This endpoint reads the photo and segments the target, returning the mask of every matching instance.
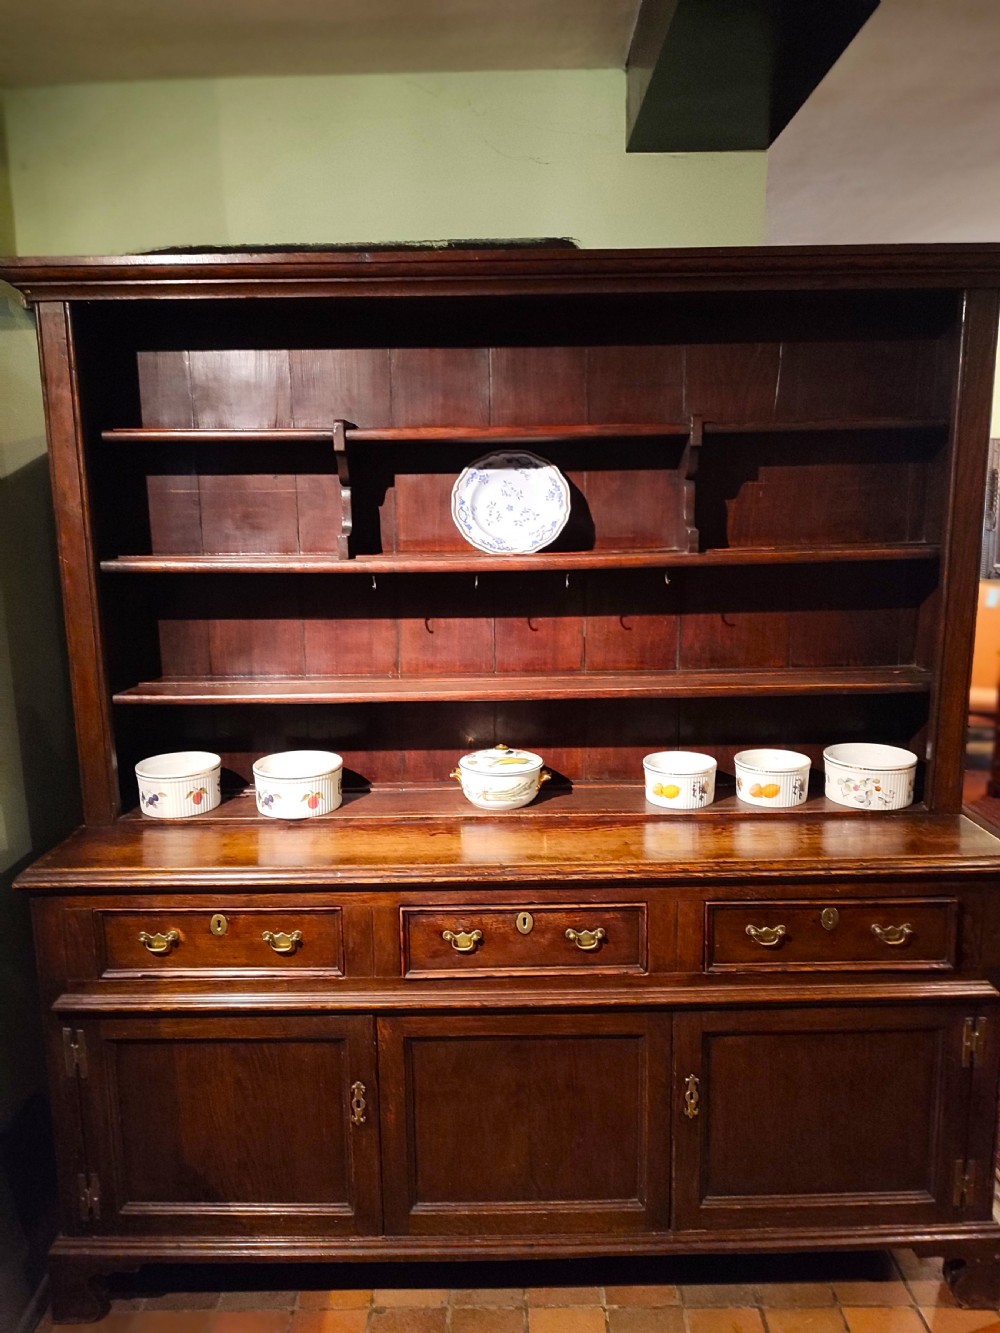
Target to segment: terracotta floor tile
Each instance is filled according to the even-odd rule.
[[[846,1326],[839,1308],[825,1308],[813,1309],[796,1307],[788,1309],[768,1308],[764,1312],[768,1333],[845,1333]]]
[[[930,1279],[941,1279],[943,1267],[943,1259],[939,1257],[923,1257],[916,1255],[912,1249],[903,1248],[891,1251],[892,1257],[898,1267],[905,1278]]]
[[[291,1310],[269,1310],[239,1310],[217,1311],[210,1315],[208,1333],[288,1333],[291,1317]],[[142,1326],[128,1329],[128,1333],[147,1333]]]
[[[755,1289],[758,1303],[766,1308],[779,1308],[785,1310],[793,1308],[802,1308],[815,1309],[832,1306],[836,1304],[832,1286],[827,1283],[766,1283],[757,1285]]]
[[[620,1306],[663,1307],[680,1305],[680,1288],[674,1285],[635,1285],[606,1287],[604,1301],[606,1306]]]
[[[493,1308],[505,1307],[516,1308],[523,1308],[525,1304],[525,1288],[503,1288],[478,1288],[454,1289],[451,1293],[451,1304],[456,1307]]]
[[[368,1333],[446,1333],[448,1312],[445,1308],[435,1309],[412,1307],[395,1307],[397,1308],[374,1310],[369,1314]]]
[[[146,1310],[125,1317],[131,1321],[127,1326],[127,1333],[210,1333],[214,1328],[214,1313],[210,1311],[172,1310]],[[288,1322],[288,1315],[284,1314],[280,1333],[284,1333]],[[88,1325],[99,1330],[103,1325]]]
[[[872,1281],[850,1282],[837,1282],[833,1284],[834,1293],[842,1306],[902,1306],[912,1304],[912,1297],[904,1282],[888,1280],[884,1282]]]
[[[372,1305],[377,1308],[418,1307],[432,1308],[441,1307],[448,1303],[449,1291],[445,1289],[409,1289],[400,1288],[396,1289],[375,1289],[372,1294]]]
[[[677,1306],[644,1307],[636,1306],[625,1306],[608,1309],[608,1323],[609,1333],[685,1333],[684,1316],[683,1311]]]
[[[730,1309],[749,1307],[757,1304],[757,1290],[752,1284],[721,1283],[716,1284],[682,1285],[680,1289],[682,1302],[685,1307],[717,1307]]]
[[[918,1312],[913,1308],[887,1307],[843,1307],[843,1314],[850,1333],[926,1333],[926,1328]]]
[[[182,1292],[172,1291],[146,1297],[143,1304],[145,1310],[177,1310],[209,1311],[219,1307],[221,1292]]]
[[[938,1307],[953,1308],[957,1306],[957,1302],[948,1284],[941,1280],[913,1278],[906,1281],[914,1303],[917,1307],[934,1309]]]
[[[606,1323],[604,1309],[599,1306],[585,1306],[580,1305],[569,1307],[550,1307],[532,1308],[528,1310],[528,1333],[606,1333]]]
[[[290,1310],[296,1306],[298,1291],[258,1291],[233,1290],[221,1292],[218,1305],[218,1310],[250,1310],[255,1311],[285,1309]]]
[[[79,1333],[82,1327],[100,1333],[132,1333],[136,1326],[133,1322],[137,1317],[133,1312],[112,1312],[102,1320],[84,1325],[76,1323],[52,1323],[48,1316],[44,1318],[35,1333]]]
[[[602,1301],[601,1289],[597,1287],[535,1287],[526,1289],[526,1302],[529,1307],[548,1307],[591,1306],[600,1305]]]
[[[327,1309],[344,1309],[367,1308],[372,1304],[372,1291],[363,1289],[341,1290],[300,1290],[298,1298],[298,1308],[302,1310]]]
[[[1000,1333],[1000,1318],[995,1310],[965,1310],[954,1308],[928,1308],[920,1311],[931,1333]]]
[[[349,1309],[300,1310],[293,1313],[290,1326],[289,1333],[365,1333],[369,1314],[368,1307]]]
[[[764,1326],[760,1312],[756,1309],[731,1307],[729,1308],[705,1308],[685,1309],[684,1314],[687,1325],[687,1333],[764,1333]]]
[[[452,1309],[450,1329],[452,1333],[524,1333],[526,1326],[526,1313],[523,1308],[492,1308],[457,1306]]]

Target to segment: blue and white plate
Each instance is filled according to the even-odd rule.
[[[556,466],[528,451],[499,451],[482,457],[463,470],[453,487],[451,510],[454,522],[465,539],[482,551],[494,554],[520,554],[537,552],[550,544],[564,528],[570,513],[570,494],[568,482]]]

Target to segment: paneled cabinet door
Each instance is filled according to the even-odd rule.
[[[668,1165],[666,1078],[669,1068],[669,1017],[636,1013],[621,1015],[513,1015],[386,1018],[378,1023],[386,1229],[391,1234],[631,1233],[664,1228],[667,1219]]]
[[[342,1235],[377,1231],[380,1224],[373,1026],[369,1018],[320,1016],[118,1018],[80,1023],[86,1047],[86,1075],[79,1081],[89,1170],[97,1198],[90,1230],[121,1233]]]
[[[989,1111],[969,1117],[970,1106],[987,1098],[996,1081],[995,1019],[977,1021],[968,1006],[912,1005],[904,1007],[715,1012],[678,1016],[675,1031],[675,1225],[681,1229],[762,1226],[917,1224],[988,1216],[992,1171],[990,1162],[993,1118]]]

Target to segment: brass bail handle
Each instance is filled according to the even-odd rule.
[[[462,953],[473,953],[483,938],[483,932],[478,929],[456,932],[447,929],[442,932],[442,939],[450,944],[455,951]]]
[[[909,937],[914,933],[912,925],[907,922],[900,925],[883,926],[873,922],[871,927],[872,933],[883,943],[889,946],[900,946],[905,945]]]
[[[268,930],[263,932],[262,940],[269,945],[274,952],[281,954],[291,954],[296,951],[303,938],[301,930],[296,930],[290,933],[284,932],[272,932]]]
[[[565,938],[584,951],[592,951],[597,949],[606,937],[606,931],[602,926],[593,931],[588,930],[577,931],[569,927],[565,932]]]
[[[155,955],[168,955],[180,941],[180,934],[178,930],[172,929],[164,933],[151,934],[145,931],[140,932],[138,938],[148,951]]]
[[[763,947],[770,948],[776,947],[786,934],[786,927],[782,924],[772,927],[758,927],[749,923],[746,927],[746,934],[758,944]]]

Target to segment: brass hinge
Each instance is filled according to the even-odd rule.
[[[67,1077],[87,1078],[87,1057],[84,1031],[63,1028],[62,1033],[65,1070]]]
[[[975,1019],[970,1017],[965,1019],[963,1024],[962,1057],[961,1063],[963,1068],[968,1068],[973,1066],[981,1050],[981,1044],[985,1036],[986,1018]]]
[[[955,1163],[955,1170],[953,1194],[953,1205],[957,1208],[964,1207],[970,1199],[975,1186],[976,1162],[959,1159]]]
[[[94,1174],[79,1173],[78,1178],[79,1206],[81,1220],[86,1221],[96,1220],[100,1218],[100,1188],[98,1176]]]

